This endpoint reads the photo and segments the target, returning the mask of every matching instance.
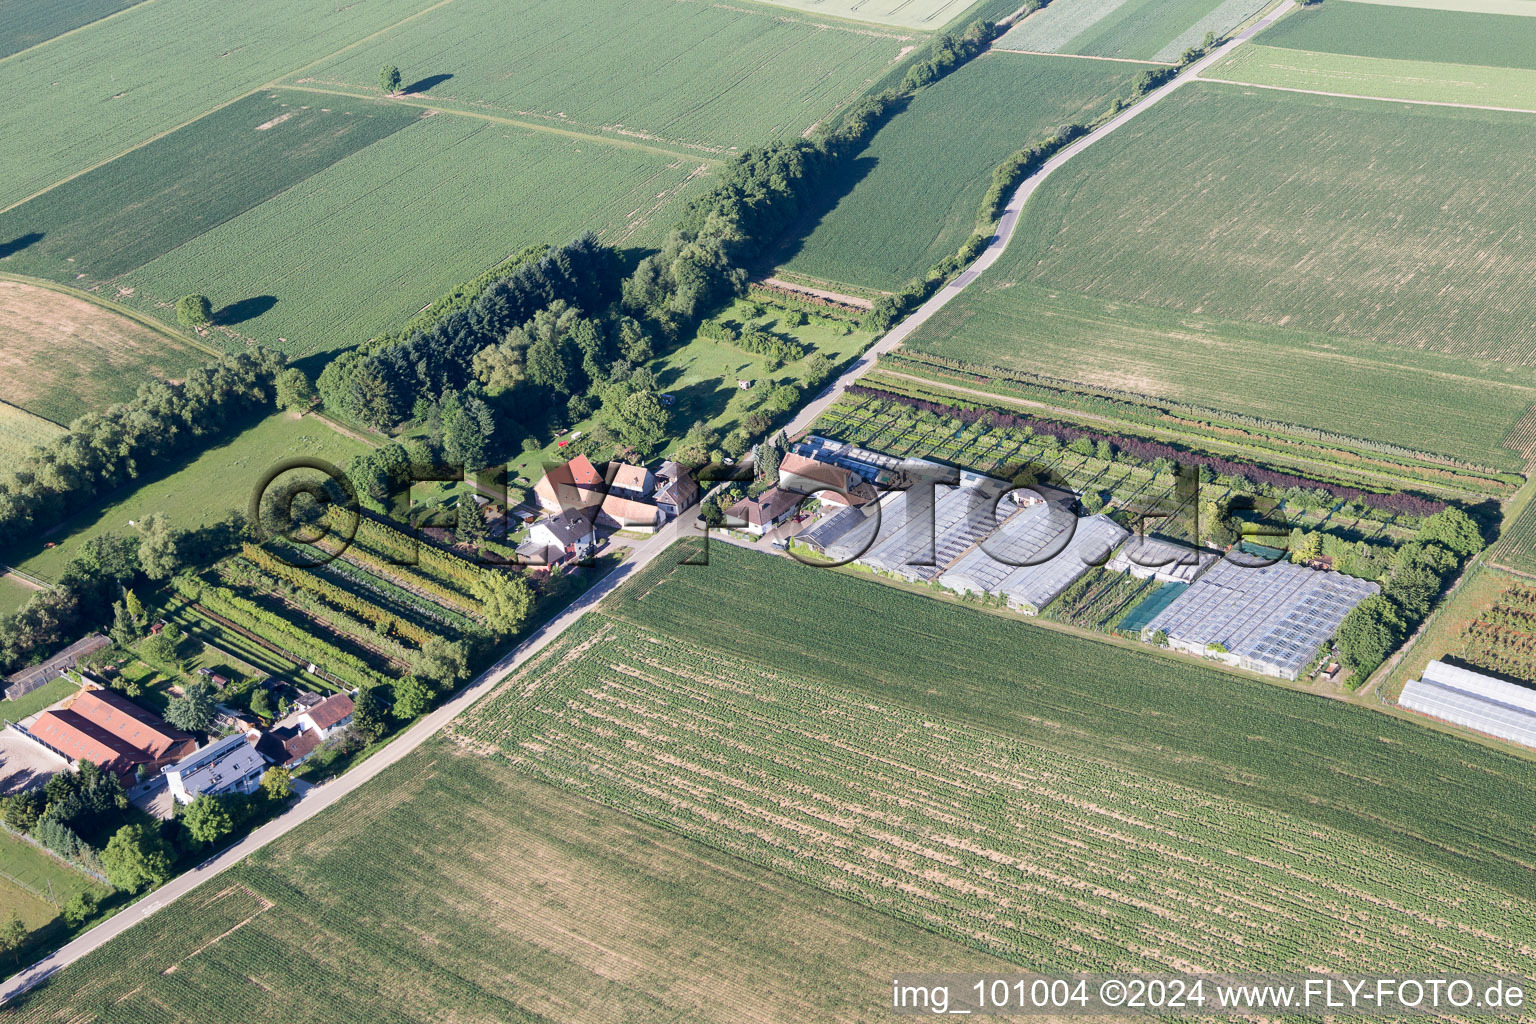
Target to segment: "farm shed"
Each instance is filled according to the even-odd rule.
[[[884,509],[880,540],[859,561],[863,564],[919,583],[935,579],[966,551],[998,526],[998,515],[1005,518],[1015,510],[1007,501],[998,506],[998,499],[1010,486],[1002,481],[981,478],[966,486],[954,487],[915,488],[901,492]]]
[[[196,744],[192,735],[170,726],[157,716],[115,693],[104,689],[85,689],[65,707],[42,712],[25,732],[32,738],[72,761],[89,760],[106,770],[125,777],[143,763],[155,767],[194,751]]]
[[[1032,505],[1005,523],[999,530],[965,555],[938,582],[960,593],[984,593],[1004,597],[1011,609],[1036,614],[1094,565],[1102,565],[1130,533],[1105,514],[1080,519],[1065,505],[1053,502]]]
[[[904,459],[816,435],[810,435],[793,446],[791,451],[795,454],[849,470],[870,481],[885,486],[893,485],[916,470],[925,468],[939,470],[946,469],[942,464],[924,459]]]
[[[111,645],[111,639],[97,632],[79,640],[40,664],[21,670],[6,678],[5,698],[15,700],[74,668],[80,659]]]
[[[1161,630],[1174,648],[1208,656],[1251,671],[1294,680],[1336,630],[1345,615],[1366,597],[1379,592],[1379,585],[1335,572],[1315,570],[1285,562],[1251,568],[1222,558],[1141,630],[1145,639]]]
[[[1421,678],[1406,683],[1398,702],[1402,707],[1497,738],[1536,749],[1536,690],[1438,660],[1425,667]]]

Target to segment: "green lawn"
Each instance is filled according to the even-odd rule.
[[[18,722],[69,696],[78,691],[79,686],[69,678],[59,677],[30,692],[14,700],[0,698],[0,718],[14,722]]]
[[[1217,85],[1185,87],[1063,167],[1031,200],[1004,258],[908,341],[925,351],[1220,408],[1514,469],[1525,460],[1500,442],[1535,400],[1536,332],[1519,311],[1536,301],[1536,254],[1515,239],[1536,208],[1522,177],[1524,116],[1438,107],[1408,107]]]
[[[88,538],[110,532],[127,535],[135,529],[129,525],[157,512],[164,513],[174,525],[188,528],[216,520],[230,511],[247,508],[253,488],[269,469],[285,458],[301,455],[323,459],[344,470],[353,455],[365,450],[363,445],[341,435],[314,419],[296,419],[292,414],[278,413],[267,417],[228,441],[215,445],[178,471],[139,486],[125,495],[91,507],[65,523],[61,531],[45,539],[57,545],[43,550],[41,541],[5,554],[23,568],[46,578],[56,578],[70,558]]]
[[[818,21],[760,5],[680,3],[675,0],[528,0],[517,8],[515,33],[485,30],[507,14],[498,0],[456,0],[398,30],[391,31],[289,79],[303,86],[374,94],[380,63],[399,64],[408,90],[416,82],[424,100],[444,107],[488,112],[553,127],[646,142],[691,153],[722,153],[782,135],[797,136],[860,93],[915,39],[865,27]]]
[[[8,832],[0,830],[0,879],[19,887],[39,898],[59,904],[65,903],[78,893],[90,890],[104,896],[109,889],[84,873],[75,869]],[[0,916],[4,915],[4,907],[0,905]]]
[[[1105,111],[1113,97],[1130,93],[1130,82],[1141,69],[1132,64],[995,53],[973,61],[922,92],[876,134],[868,146],[844,168],[844,178],[828,192],[841,197],[785,259],[785,269],[825,281],[893,291],[945,256],[955,252],[975,228],[979,204],[990,183],[992,170],[1012,153],[1047,136],[1063,123],[1088,121]]]
[[[34,589],[20,582],[15,578],[8,575],[0,577],[0,615],[8,614],[20,608],[35,593]]]
[[[1406,100],[1459,103],[1530,110],[1536,108],[1536,71],[1520,68],[1490,67],[1415,60],[1389,59],[1248,44],[1240,48],[1204,72],[1204,77],[1259,85]],[[1536,19],[1511,19],[1536,23]]]

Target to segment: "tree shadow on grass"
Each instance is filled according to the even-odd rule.
[[[43,232],[32,232],[20,236],[7,242],[0,243],[0,259],[4,259],[33,245],[45,237]]]
[[[436,86],[454,77],[453,73],[443,73],[425,77],[405,87],[402,91],[402,95],[414,95],[424,93]]]
[[[222,326],[233,326],[250,320],[260,316],[271,310],[277,303],[277,297],[270,295],[262,295],[248,298],[226,305],[213,314],[212,323]]]

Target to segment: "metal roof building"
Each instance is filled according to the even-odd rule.
[[[1207,549],[1193,548],[1187,543],[1149,536],[1136,536],[1131,538],[1106,567],[1117,572],[1129,572],[1137,578],[1153,577],[1163,582],[1191,582],[1220,557],[1220,553]]]
[[[1005,518],[1016,509],[1007,502],[998,505],[998,498],[1010,487],[1004,482],[982,478],[964,487],[934,486],[932,508],[926,508],[927,489],[902,491],[882,509],[881,537],[859,561],[868,566],[920,583],[935,579],[970,548],[997,527],[1000,516]]]
[[[1406,684],[1398,702],[1402,707],[1494,737],[1536,749],[1536,690],[1437,660],[1426,666],[1421,678]]]
[[[1102,565],[1130,533],[1105,514],[1079,519],[1069,507],[1053,502],[1031,505],[1005,522],[998,530],[966,554],[938,582],[961,593],[984,593],[1003,596],[1011,608],[1035,614],[1095,565]]]
[[[268,764],[244,733],[236,733],[195,751],[175,764],[162,768],[175,799],[188,804],[201,794],[221,795],[232,792],[251,792],[256,788]]]
[[[1163,631],[1172,647],[1212,657],[1249,670],[1294,680],[1335,631],[1345,615],[1367,596],[1379,592],[1379,585],[1335,572],[1315,570],[1285,562],[1259,567],[1244,567],[1223,558],[1142,629],[1144,638]]]

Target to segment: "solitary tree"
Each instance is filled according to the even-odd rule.
[[[315,388],[305,373],[297,367],[286,368],[275,380],[275,400],[278,408],[304,410],[314,404],[316,397]]]
[[[430,709],[434,693],[427,684],[415,676],[406,676],[394,686],[396,701],[394,710],[397,717],[403,721],[409,721]]]
[[[179,298],[175,306],[177,321],[186,329],[196,329],[210,322],[212,315],[211,301],[205,296],[200,294],[190,294]]]
[[[19,960],[19,952],[27,937],[28,931],[14,909],[8,922],[0,927],[0,951],[11,953],[13,957]]]
[[[185,532],[174,527],[163,513],[154,513],[142,523],[143,537],[139,550],[139,561],[144,574],[152,580],[167,579],[182,568],[182,543]]]
[[[381,67],[379,73],[379,84],[382,92],[392,95],[398,92],[402,81],[399,69],[393,65],[386,64]]]
[[[213,843],[233,832],[234,823],[228,810],[217,796],[205,793],[195,798],[186,810],[183,822],[192,837],[202,843]]]
[[[143,826],[137,824],[121,826],[109,841],[101,856],[107,875],[113,886],[131,892],[145,886],[158,885],[169,879],[172,873],[171,859],[157,837]]]
[[[275,801],[285,800],[292,795],[293,787],[291,772],[286,768],[275,766],[266,771],[261,778],[260,785],[268,798]]]
[[[375,742],[382,737],[387,727],[386,716],[386,706],[373,687],[363,687],[354,696],[354,710],[351,731],[365,743]]]
[[[213,718],[215,711],[214,691],[212,685],[205,681],[200,680],[186,685],[183,697],[170,699],[164,714],[166,721],[179,729],[190,731],[202,731],[207,729]]]

